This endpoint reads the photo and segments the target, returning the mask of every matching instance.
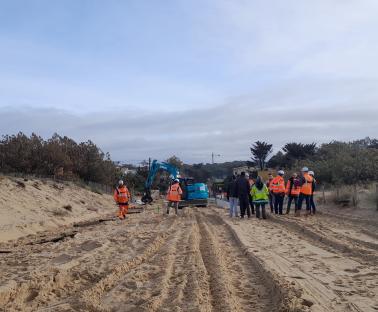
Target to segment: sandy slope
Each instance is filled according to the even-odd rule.
[[[378,272],[377,259],[377,242],[373,225],[367,228],[350,220],[341,220],[324,216],[297,219],[291,216],[271,217],[267,220],[248,219],[244,220],[230,219],[224,210],[213,207],[188,209],[181,212],[181,216],[164,215],[159,203],[140,214],[129,215],[126,221],[113,220],[96,223],[89,223],[73,228],[68,227],[0,244],[0,249],[9,253],[0,253],[0,307],[7,311],[265,311],[377,311]]]
[[[51,181],[43,181],[36,179],[24,181],[24,179],[3,177],[0,177],[0,242],[39,232],[43,230],[56,228],[70,223],[77,222],[107,214],[116,212],[113,199],[108,195],[101,195],[82,188],[77,187],[73,184],[68,185]]]

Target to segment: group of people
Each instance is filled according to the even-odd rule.
[[[289,214],[292,203],[294,203],[295,211],[295,215],[299,217],[304,201],[306,204],[306,214],[315,214],[316,210],[315,202],[313,197],[316,185],[316,181],[314,177],[314,172],[309,170],[307,167],[303,167],[299,177],[297,173],[293,173],[291,177],[285,183],[283,170],[279,170],[275,178],[270,172],[268,180],[265,184],[259,176],[254,180],[249,175],[243,172],[237,177],[234,175],[227,191],[227,198],[229,201],[229,211],[230,217],[239,217],[238,208],[238,202],[240,207],[240,217],[244,218],[247,213],[248,218],[256,212],[256,217],[266,219],[266,212],[265,205],[270,204],[271,213],[282,215],[285,195],[288,199],[287,204],[286,214]]]
[[[295,215],[299,217],[304,201],[306,204],[306,214],[315,214],[316,208],[313,196],[315,190],[316,182],[313,171],[309,171],[308,167],[303,167],[299,176],[295,172],[285,183],[283,170],[279,170],[274,178],[271,172],[265,184],[259,175],[255,180],[251,178],[245,172],[241,172],[240,177],[233,176],[227,192],[227,198],[229,201],[229,211],[230,217],[239,217],[238,208],[238,203],[240,207],[240,217],[244,218],[247,213],[248,218],[255,213],[257,218],[266,218],[266,206],[269,202],[271,213],[283,215],[283,211],[284,197],[288,196],[286,214],[289,214],[292,203],[294,202],[295,211]],[[120,180],[117,187],[114,192],[114,198],[119,207],[118,218],[124,219],[128,211],[131,195],[129,191],[122,180]],[[169,203],[167,209],[167,214],[169,214],[170,207],[174,208],[177,215],[178,212],[178,206],[182,193],[178,179],[175,179],[167,191],[167,199]]]
[[[118,187],[115,188],[113,196],[115,201],[119,208],[117,216],[121,220],[125,219],[127,213],[129,208],[129,203],[131,200],[131,195],[128,189],[124,183],[123,180],[119,180]],[[183,192],[180,186],[178,179],[174,179],[169,187],[167,192],[167,196],[168,204],[166,213],[169,214],[170,207],[173,207],[177,216],[178,212],[179,202]]]

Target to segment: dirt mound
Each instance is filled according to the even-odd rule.
[[[46,230],[51,230],[58,227],[108,214],[113,214],[116,210],[112,197],[108,195],[96,193],[73,184],[65,184],[52,181],[44,181],[36,179],[31,179],[27,180],[15,178],[0,177],[0,242],[2,242]]]

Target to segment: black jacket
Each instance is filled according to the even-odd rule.
[[[238,197],[237,186],[236,180],[233,180],[229,183],[227,191],[227,195],[228,199],[230,197]]]
[[[248,196],[250,192],[250,188],[249,181],[244,177],[239,177],[236,181],[237,189],[237,193],[238,197]]]

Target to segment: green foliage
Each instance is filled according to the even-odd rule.
[[[343,142],[335,141],[321,145],[319,148],[315,148],[315,144],[308,145],[299,143],[290,143],[285,145],[283,149],[284,153],[280,151],[269,160],[268,166],[272,168],[285,168],[289,170],[298,170],[305,165],[314,171],[318,182],[323,183],[327,183],[335,185],[348,184],[364,183],[378,180],[378,148],[375,147],[377,140],[365,140],[350,142]]]
[[[235,161],[231,162],[220,163],[208,164],[210,163],[204,164],[203,163],[190,165],[185,164],[183,171],[186,176],[191,177],[200,182],[206,182],[209,178],[223,179],[228,176],[233,174],[233,168],[238,167],[245,166],[247,162],[243,161]]]
[[[285,168],[287,164],[287,159],[284,154],[280,151],[279,150],[276,154],[271,157],[267,164],[268,167],[271,168],[276,168],[278,169]]]
[[[256,141],[252,146],[250,149],[252,154],[251,158],[255,164],[257,164],[260,168],[262,170],[264,169],[266,160],[269,155],[272,151],[272,144],[269,144],[265,142]]]
[[[179,171],[182,171],[184,164],[180,159],[180,158],[174,155],[172,156],[165,161],[170,164],[171,164],[177,168],[178,168]]]
[[[0,170],[4,172],[17,172],[49,176],[56,175],[60,169],[62,176],[82,179],[87,182],[90,181],[108,185],[112,185],[119,175],[117,168],[111,160],[109,154],[104,154],[92,141],[83,142],[79,144],[66,136],[62,137],[55,133],[50,139],[46,140],[34,134],[29,137],[20,132],[16,135],[4,135],[0,141]]]
[[[319,180],[332,184],[348,184],[363,183],[378,180],[378,149],[359,145],[354,142],[348,143],[334,141],[330,143],[321,145],[321,146],[315,156],[307,161],[302,161],[297,164],[300,166],[305,164],[314,170]]]
[[[136,174],[130,173],[123,177],[123,179],[131,191],[141,193],[144,191],[144,185],[146,180],[148,176],[148,164],[144,166],[138,167],[137,170]]]

